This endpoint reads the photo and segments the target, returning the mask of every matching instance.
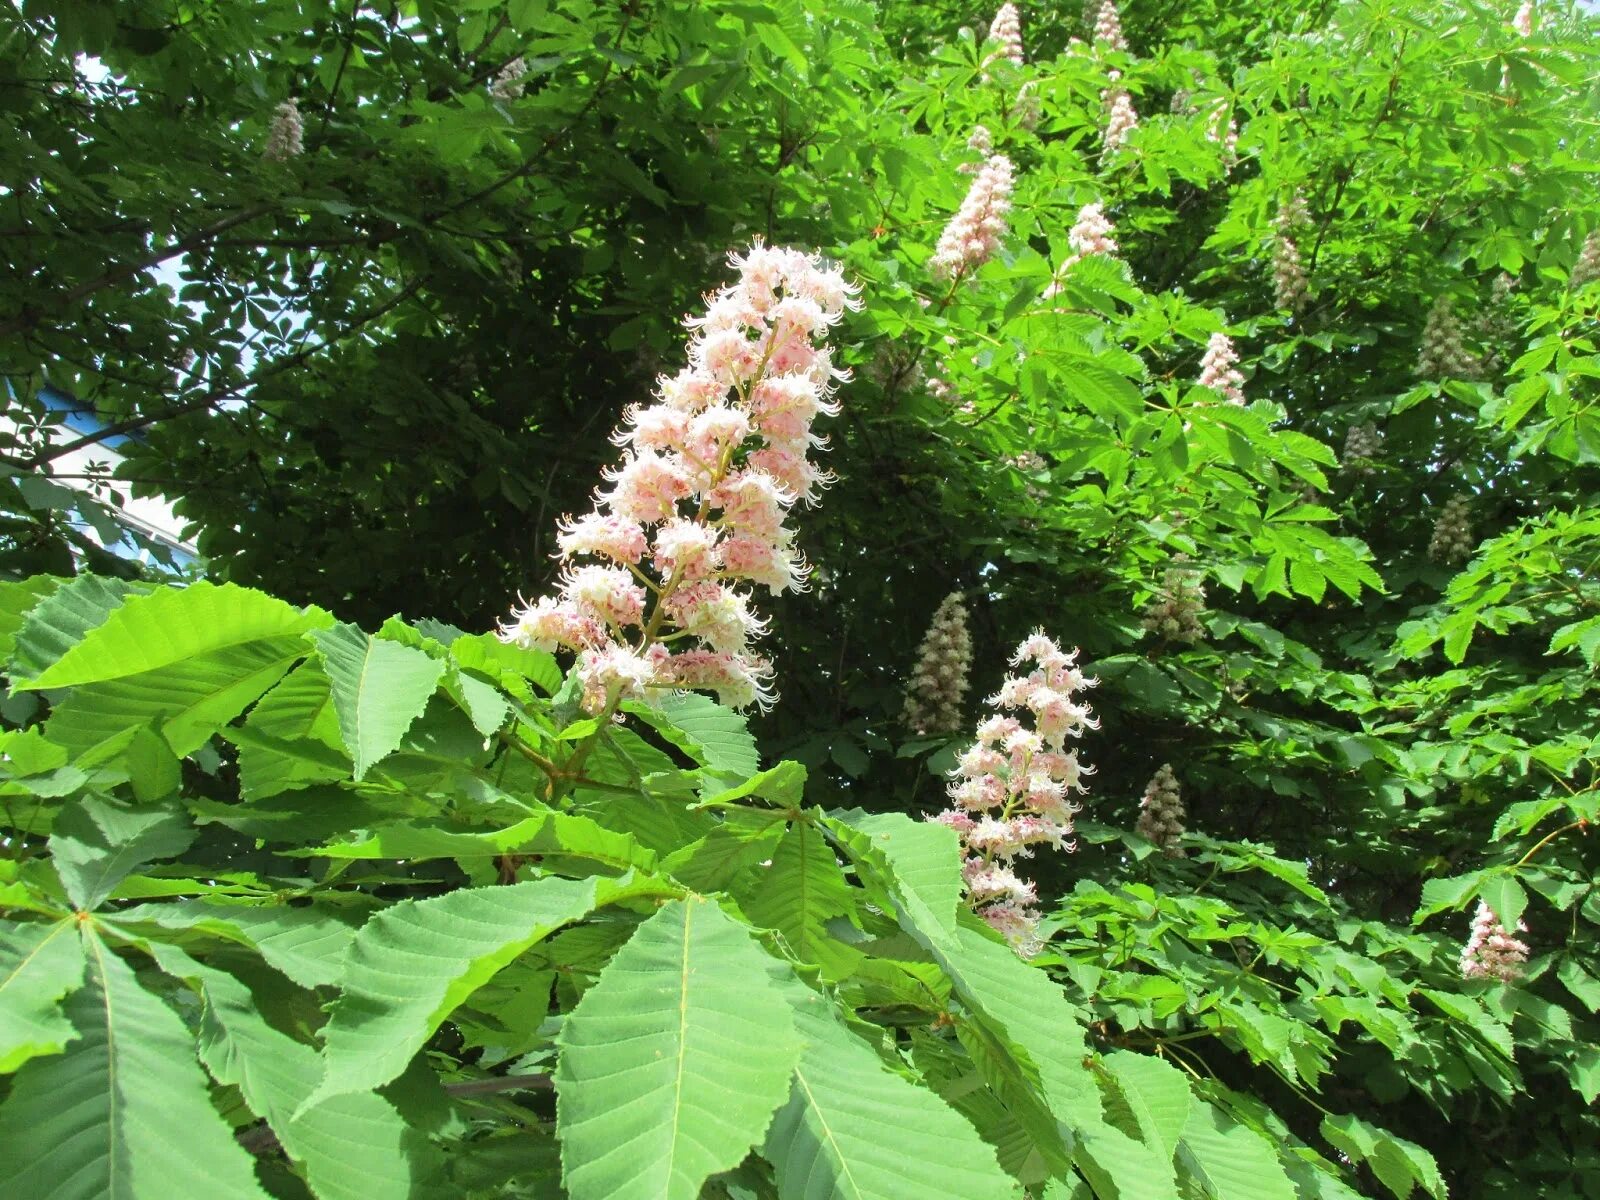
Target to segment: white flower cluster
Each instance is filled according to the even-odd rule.
[[[1124,52],[1128,50],[1128,45],[1122,29],[1119,12],[1114,0],[1103,0],[1097,11],[1092,33],[1092,41],[1097,46],[1102,46],[1113,51]]]
[[[281,162],[301,155],[303,151],[303,122],[296,100],[292,97],[277,106],[269,132],[263,159],[272,162]]]
[[[1029,80],[1023,83],[1020,87],[1011,110],[1011,118],[1019,128],[1028,131],[1035,130],[1042,118],[1042,105],[1034,81]]]
[[[1201,363],[1201,370],[1196,384],[1218,391],[1230,404],[1242,406],[1247,402],[1242,388],[1244,377],[1235,367],[1238,355],[1230,338],[1221,331],[1211,335]]]
[[[502,640],[533,649],[574,651],[585,712],[609,715],[619,702],[661,690],[705,690],[732,707],[772,704],[771,665],[751,648],[768,624],[752,610],[750,588],[804,591],[810,570],[786,521],[791,509],[814,498],[832,477],[809,458],[826,440],[811,431],[816,416],[837,414],[833,385],[844,378],[823,341],[846,309],[857,308],[856,287],[818,256],[757,244],[730,259],[739,281],[708,295],[706,311],[683,322],[691,335],[686,369],[659,379],[655,404],[631,407],[613,440],[627,449],[622,463],[605,471],[593,512],[561,521],[558,543],[565,564],[559,595],[540,598],[516,611],[500,630]]]
[[[1523,3],[1517,11],[1512,22],[1514,30],[1523,38],[1531,37],[1534,30],[1534,8],[1531,1]]]
[[[930,271],[935,279],[943,281],[959,280],[994,256],[1006,231],[1013,187],[1013,165],[1004,155],[995,155],[988,159],[976,176],[960,208],[942,233],[929,264]]]
[[[972,655],[967,611],[960,592],[953,592],[941,602],[920,645],[918,663],[907,685],[902,716],[904,724],[916,734],[931,735],[956,733],[963,724],[962,705],[968,686]]]
[[[1113,86],[1102,91],[1101,98],[1106,110],[1106,124],[1103,136],[1103,148],[1105,153],[1113,153],[1125,143],[1130,133],[1138,127],[1138,115],[1133,105],[1130,93],[1119,85],[1120,73],[1113,71],[1111,75]]]
[[[1440,380],[1453,378],[1468,380],[1480,377],[1483,372],[1483,363],[1477,355],[1467,350],[1463,342],[1463,330],[1453,311],[1452,299],[1448,296],[1440,296],[1431,307],[1425,323],[1415,372],[1422,378]]]
[[[1082,780],[1091,772],[1064,743],[1099,725],[1077,694],[1097,683],[1076,667],[1077,651],[1065,652],[1040,630],[1019,645],[1010,665],[1036,664],[1030,672],[1007,677],[988,705],[998,711],[978,724],[976,741],[960,758],[948,790],[951,807],[931,819],[956,831],[964,852],[963,871],[968,904],[1026,958],[1041,950],[1036,884],[1016,874],[1014,860],[1031,856],[1036,845],[1072,851],[1073,817],[1080,807],[1072,797],[1084,790]],[[1020,717],[1031,718],[1031,730]],[[1020,716],[1001,715],[1008,709]]]
[[[1220,143],[1222,147],[1221,157],[1225,170],[1230,170],[1237,164],[1239,135],[1237,122],[1232,118],[1227,101],[1222,98],[1215,102],[1208,119],[1206,135],[1207,141],[1214,144]]]
[[[986,66],[998,59],[1005,59],[1019,66],[1024,63],[1024,51],[1019,10],[1009,0],[999,8],[993,19],[988,34],[988,40],[996,44],[998,49],[984,61]]]
[[[1377,472],[1373,462],[1382,456],[1382,436],[1374,423],[1365,423],[1348,427],[1340,463],[1341,470],[1347,474],[1370,476]]]
[[[1061,292],[1066,272],[1082,258],[1097,254],[1115,255],[1119,247],[1113,238],[1114,226],[1106,216],[1101,203],[1093,202],[1082,207],[1068,235],[1070,254],[1053,274],[1052,281],[1043,292],[1041,298],[1046,299],[1052,298]]]
[[[1477,906],[1468,940],[1461,953],[1459,968],[1464,979],[1491,978],[1507,983],[1515,982],[1529,956],[1529,946],[1506,929],[1493,909],[1481,901]],[[1517,932],[1527,932],[1527,925],[1519,920],[1517,924]]]
[[[1285,232],[1280,232],[1274,239],[1272,265],[1275,305],[1279,309],[1297,313],[1303,308],[1309,293],[1308,281],[1296,241]]]
[[[1140,810],[1135,829],[1137,833],[1154,843],[1167,858],[1178,858],[1187,856],[1180,842],[1185,829],[1186,811],[1182,801],[1179,786],[1170,764],[1163,764],[1147,785],[1140,803]]]
[[[1428,548],[1429,557],[1436,562],[1448,565],[1464,561],[1471,555],[1475,542],[1470,521],[1470,503],[1466,496],[1458,494],[1450,497],[1443,506],[1436,520]]]
[[[523,58],[519,56],[507,62],[497,74],[490,88],[490,92],[493,98],[502,102],[510,102],[521,98],[524,92],[527,67]]]
[[[1589,234],[1569,276],[1569,287],[1577,289],[1596,279],[1600,279],[1600,230],[1595,230]]]
[[[1145,630],[1169,641],[1195,644],[1206,635],[1199,618],[1205,607],[1204,589],[1196,571],[1191,567],[1177,566],[1168,569],[1164,575],[1162,585],[1147,607],[1142,617],[1142,625]]]
[[[992,154],[993,150],[992,135],[985,125],[977,124],[967,142],[967,148],[979,155],[979,161],[957,164],[957,172],[964,175],[976,174]]]

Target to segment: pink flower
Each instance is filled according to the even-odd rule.
[[[560,522],[558,545],[566,564],[560,598],[546,597],[515,612],[499,633],[507,641],[540,649],[577,651],[583,706],[592,713],[610,712],[618,700],[665,688],[703,688],[736,705],[772,703],[770,664],[747,653],[747,645],[767,631],[739,582],[762,584],[772,590],[803,589],[809,570],[785,521],[791,508],[830,478],[808,456],[825,443],[810,428],[816,417],[838,412],[828,393],[847,376],[818,342],[855,302],[856,286],[811,254],[758,244],[731,259],[740,279],[708,297],[704,313],[687,319],[689,367],[659,380],[655,404],[630,408],[613,439],[627,451],[620,463],[605,470],[594,512]]]
[[[1235,367],[1238,357],[1231,341],[1226,334],[1219,332],[1212,334],[1201,363],[1201,371],[1197,382],[1199,386],[1216,390],[1230,403],[1241,406],[1247,402],[1241,387],[1245,379]]]
[[[1528,945],[1505,930],[1496,912],[1480,900],[1477,906],[1468,940],[1461,953],[1460,970],[1464,978],[1490,978],[1510,983],[1518,978],[1530,952]],[[1519,920],[1517,927],[1519,933],[1527,930],[1527,925]]]
[[[1129,92],[1120,86],[1114,86],[1102,92],[1101,97],[1107,112],[1106,126],[1103,135],[1103,148],[1106,153],[1113,153],[1125,143],[1129,134],[1138,127],[1138,117]]]
[[[988,40],[997,46],[996,52],[985,59],[985,65],[1002,58],[1021,66],[1024,62],[1024,53],[1019,12],[1016,6],[1008,1],[999,8],[993,19],[988,34]]]
[[[1031,714],[1036,728],[1030,729],[1017,717],[997,712],[978,723],[976,742],[960,755],[948,792],[953,808],[933,819],[955,830],[964,850],[963,872],[969,904],[1023,954],[1038,953],[1036,886],[1016,875],[1010,863],[1042,844],[1071,852],[1074,814],[1078,807],[1072,798],[1087,771],[1064,746],[1065,739],[1097,726],[1089,710],[1074,694],[1094,685],[1076,666],[1076,652],[1067,653],[1040,631],[1022,642],[1012,659],[1012,666],[1032,665],[1032,671],[1007,678],[989,704]]]
[[[591,513],[577,520],[567,519],[559,523],[558,545],[562,556],[568,558],[581,554],[593,555],[624,563],[637,563],[645,555],[649,544],[641,524],[618,517]]]
[[[1124,52],[1129,49],[1121,26],[1119,13],[1114,0],[1103,0],[1098,10],[1092,37],[1093,43],[1097,46],[1103,45],[1110,50]]]
[[[960,280],[994,256],[1008,228],[1006,216],[1011,206],[1010,198],[1014,187],[1012,162],[1003,155],[995,155],[988,160],[973,181],[961,206],[941,235],[929,264],[930,273],[938,280]]]

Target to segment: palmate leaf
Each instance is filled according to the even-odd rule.
[[[85,961],[74,921],[62,920],[50,924],[0,922],[0,1073],[12,1071],[33,1056],[59,1053],[77,1033],[58,1007],[62,997],[82,984]]]
[[[461,890],[425,900],[400,902],[379,912],[359,931],[347,954],[340,979],[342,992],[325,1029],[325,1075],[312,1100],[382,1086],[402,1073],[418,1049],[452,1010],[524,950],[568,922],[581,918],[598,905],[633,896],[660,893],[659,885],[621,880],[548,878],[514,885]]]
[[[445,664],[420,650],[389,640],[370,637],[353,625],[341,624],[312,634],[331,684],[331,694],[346,749],[354,760],[354,779],[361,780],[372,765],[397,749],[407,730],[428,704],[445,669]]]
[[[778,981],[804,1045],[788,1097],[767,1131],[763,1154],[774,1166],[781,1200],[899,1200],[910,1195],[922,1200],[1003,1200],[1020,1195],[1020,1185],[999,1167],[994,1149],[979,1138],[972,1126],[932,1092],[888,1070],[873,1051],[841,1023],[829,1002],[781,968],[789,981]]]
[[[172,1009],[140,985],[132,969],[105,946],[91,925],[83,925],[87,983],[68,997],[64,1011],[80,1035],[61,1055],[32,1059],[18,1072],[0,1112],[0,1175],[9,1194],[34,1200],[146,1200],[153,1196],[203,1196],[211,1200],[267,1200],[255,1179],[252,1161],[210,1102],[206,1077],[195,1058],[195,1038]]]
[[[1078,1016],[1057,985],[1043,972],[1020,961],[1014,951],[963,925],[951,943],[929,938],[925,943],[948,975],[978,1027],[962,1038],[1003,1096],[1041,1141],[1040,1151],[1052,1158],[1057,1147],[1029,1099],[1035,1095],[1050,1118],[1071,1132],[1071,1159],[1102,1200],[1174,1200],[1177,1194],[1170,1151],[1135,1140],[1105,1120],[1094,1078],[1084,1064],[1084,1037]]]
[[[667,740],[682,749],[698,763],[720,773],[743,779],[754,775],[760,768],[759,753],[745,717],[701,694],[690,692],[664,696],[649,704],[630,702],[623,707],[657,730]]]
[[[338,717],[334,709],[330,681],[319,660],[309,659],[299,664],[254,706],[244,724],[243,736],[228,735],[238,743],[241,791],[245,799],[256,800],[319,783],[335,781],[348,775],[351,767],[343,751]]]
[[[218,1082],[239,1087],[250,1110],[268,1122],[287,1155],[301,1167],[319,1200],[406,1200],[420,1181],[441,1169],[440,1158],[423,1133],[408,1126],[391,1103],[366,1091],[331,1097],[296,1118],[295,1112],[320,1082],[322,1064],[317,1050],[273,1028],[263,1019],[249,989],[232,975],[201,964],[175,947],[152,942],[149,949],[165,972],[198,985],[205,1000],[199,1047],[204,1062]]]
[[[36,575],[19,581],[0,583],[0,661],[7,660],[14,650],[17,634],[20,630],[28,613],[68,580],[50,575]]]
[[[197,583],[182,589],[163,589],[130,597],[35,677],[18,681],[17,686],[35,689],[74,686],[137,675],[203,655],[257,641],[296,637],[330,620],[320,611],[303,611],[260,592],[230,584]],[[67,592],[63,588],[32,614],[35,618]]]
[[[778,1105],[784,1101],[802,1048],[786,1003],[765,977],[770,959],[747,930],[706,899],[672,901],[642,923],[563,1022],[556,1084],[566,1190],[572,1200],[696,1200],[708,1175],[735,1167],[760,1139]]]
[[[421,821],[399,822],[372,827],[361,840],[335,843],[296,853],[336,859],[483,859],[508,854],[530,854],[580,859],[620,870],[635,867],[648,872],[655,868],[656,853],[639,845],[634,836],[610,830],[583,816],[552,811],[538,813],[503,829],[480,831]]]
[[[304,988],[333,985],[342,971],[342,960],[358,930],[342,912],[325,907],[220,903],[193,899],[174,903],[151,904],[122,910],[104,918],[105,923],[125,930],[153,925],[164,930],[221,938],[254,949],[271,966]]]

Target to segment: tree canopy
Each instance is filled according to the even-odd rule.
[[[410,0],[389,4],[23,1],[0,28],[0,350],[8,420],[0,450],[0,631],[5,677],[0,885],[0,1171],[42,1196],[144,1195],[158,1184],[243,1196],[1036,1197],[1600,1196],[1600,891],[1594,842],[1600,653],[1599,25],[1583,5],[1390,0],[1003,7],[839,0]],[[819,324],[841,378],[814,457],[838,477],[809,505],[782,501],[810,584],[758,598],[777,704],[741,715],[695,691],[595,692],[570,644],[494,628],[573,583],[568,529],[623,453],[613,440],[700,351],[694,318],[755,246],[795,247],[860,290]],[[1078,767],[1044,772],[1077,810],[1072,853],[1017,855],[1041,923],[1011,943],[978,874],[999,864],[947,787],[1025,778],[969,749],[1035,629],[1078,659],[1039,669],[1070,706]],[[203,581],[125,570],[76,528],[113,517],[118,493],[170,497],[199,543]],[[126,434],[117,477],[68,478],[65,455]],[[46,385],[92,406],[104,428],[78,435],[40,397]],[[632,555],[652,605],[682,580]],[[197,1134],[172,1161],[166,1096]],[[704,491],[757,460],[736,443]],[[95,1145],[108,1174],[73,1173],[77,1144]],[[734,383],[750,409],[766,360]],[[1019,782],[1001,816],[1038,807]]]

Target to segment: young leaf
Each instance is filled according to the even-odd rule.
[[[370,637],[352,625],[342,624],[312,634],[331,684],[331,694],[345,745],[354,760],[354,779],[361,780],[372,765],[394,751],[437,687],[446,665],[422,651],[389,640]]]
[[[557,1120],[568,1195],[574,1200],[696,1200],[708,1175],[735,1167],[761,1137],[786,1094],[801,1048],[786,1002],[766,979],[768,958],[748,932],[708,900],[693,898],[667,904],[638,928],[563,1023],[557,1074]]]
[[[91,575],[81,575],[63,584],[29,611],[16,634],[8,674],[16,681],[38,675],[79,643],[89,631],[99,626],[130,596],[142,594],[150,590],[148,585]]]
[[[85,968],[82,947],[73,921],[63,919],[52,924],[0,922],[0,1073],[9,1073],[33,1056],[59,1053],[77,1033],[58,1008],[61,998],[81,985]]]
[[[205,1076],[195,1059],[195,1038],[175,1012],[139,984],[132,969],[106,947],[91,926],[84,925],[87,984],[69,996],[64,1010],[80,1035],[61,1055],[31,1060],[18,1072],[0,1112],[0,1174],[9,1192],[35,1200],[143,1200],[151,1196],[203,1196],[211,1200],[267,1200],[255,1179],[252,1160],[212,1105]]]

